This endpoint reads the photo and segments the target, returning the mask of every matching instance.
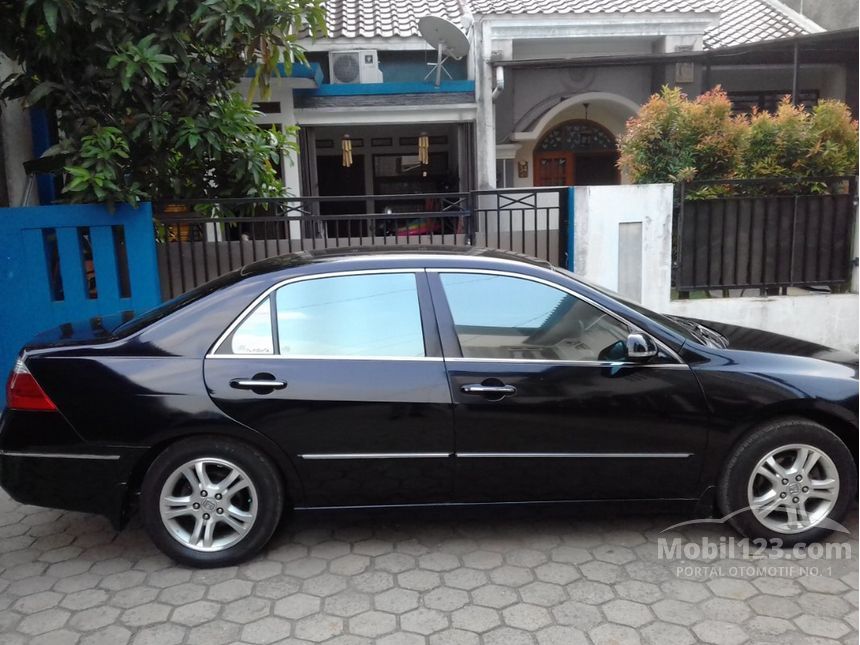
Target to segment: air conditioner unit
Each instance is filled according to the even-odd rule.
[[[333,52],[329,53],[330,75],[330,83],[335,84],[352,84],[379,83],[383,82],[383,76],[378,66],[377,50],[357,50],[355,51],[345,51]]]

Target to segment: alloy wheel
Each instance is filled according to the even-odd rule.
[[[172,537],[186,547],[202,552],[216,552],[230,548],[242,540],[248,533],[256,520],[258,509],[258,496],[253,482],[239,466],[227,460],[211,457],[190,460],[172,472],[162,487],[159,504],[161,521]]]
[[[774,532],[786,534],[800,533],[820,524],[833,510],[839,495],[839,476],[835,464],[825,452],[813,446],[805,444],[789,444],[770,451],[757,464],[750,477],[747,491],[750,509],[760,523]]]

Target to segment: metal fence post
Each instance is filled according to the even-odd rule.
[[[569,187],[558,190],[559,208],[559,252],[558,257],[560,266],[573,270],[572,243],[572,213],[573,189]]]
[[[467,234],[468,245],[474,246],[476,242],[476,235],[478,223],[478,217],[477,213],[478,207],[478,196],[476,191],[472,190],[469,194],[468,205],[469,203],[469,213],[467,218],[468,226]]]
[[[679,196],[675,211],[677,215],[677,224],[676,231],[674,235],[675,242],[674,247],[675,256],[673,264],[673,283],[678,289],[678,299],[689,299],[689,292],[680,289],[680,276],[682,268],[683,252],[684,240],[683,236],[684,228],[684,208],[686,196],[686,182],[681,182],[679,186]]]

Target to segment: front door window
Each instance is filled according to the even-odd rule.
[[[476,358],[584,361],[619,360],[624,358],[624,342],[630,330],[627,325],[608,313],[562,290],[526,279],[489,274],[443,273],[440,277],[450,309],[463,357]]]

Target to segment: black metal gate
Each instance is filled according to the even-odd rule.
[[[681,298],[696,290],[758,289],[762,294],[791,287],[840,287],[850,282],[855,252],[853,246],[857,205],[857,182],[855,176],[817,179],[784,179],[689,182],[680,186],[675,225],[675,285]],[[703,189],[718,187],[737,193],[713,198],[700,198]]]
[[[158,260],[163,298],[170,298],[253,261],[284,254],[323,248],[411,245],[485,246],[528,254],[562,266],[572,266],[567,246],[570,196],[569,187],[551,187],[426,194],[252,199],[186,200],[154,205]],[[354,203],[365,203],[368,211],[379,208],[384,212],[325,213]]]

